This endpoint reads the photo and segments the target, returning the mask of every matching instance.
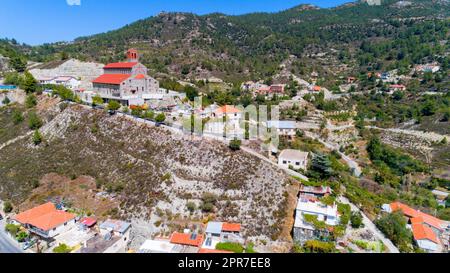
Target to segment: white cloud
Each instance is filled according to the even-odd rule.
[[[80,6],[81,4],[81,0],[66,0],[67,4],[71,6]]]

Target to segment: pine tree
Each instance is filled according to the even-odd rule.
[[[35,130],[34,134],[33,135],[33,143],[36,145],[38,145],[42,143],[42,137],[39,131],[40,130]]]
[[[313,159],[311,171],[312,171],[318,174],[321,179],[327,179],[331,177],[334,173],[331,163],[331,162],[327,156],[323,154],[316,154]]]

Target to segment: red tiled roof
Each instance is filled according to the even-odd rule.
[[[55,205],[50,202],[45,204],[31,209],[23,212],[15,216],[13,219],[22,224],[28,224],[36,227],[41,229],[45,231],[52,229],[61,225],[75,218],[76,215],[62,211],[56,209]]]
[[[130,69],[137,65],[139,63],[137,62],[119,62],[117,63],[112,63],[108,64],[103,68],[106,69],[122,69],[120,68]]]
[[[436,235],[431,228],[423,224],[413,224],[412,227],[414,238],[416,240],[424,240],[426,239],[436,243],[437,244],[439,244],[439,242]]]
[[[441,230],[443,229],[444,221],[430,215],[414,209],[406,205],[399,202],[395,202],[391,204],[390,204],[392,211],[396,211],[401,210],[407,217],[412,218],[418,218],[416,219],[411,219],[411,222],[416,223],[420,222],[421,221],[426,224]]]
[[[82,219],[81,223],[88,227],[92,227],[93,226],[97,223],[96,219],[89,217],[85,217],[87,218]]]
[[[236,113],[240,113],[241,111],[233,106],[227,105],[226,105],[219,108],[215,111],[215,113],[220,114],[227,114]]]
[[[241,225],[236,223],[223,223],[222,227],[222,231],[229,232],[240,232],[241,228]]]
[[[50,202],[47,203],[28,210],[16,215],[13,219],[18,222],[22,224],[27,224],[33,219],[41,216],[54,211],[56,210],[56,208],[54,204]]]
[[[234,252],[222,250],[217,250],[207,249],[201,248],[198,253],[201,254],[230,254]]]
[[[173,232],[170,242],[173,244],[187,245],[190,246],[199,247],[202,245],[203,241],[203,235],[197,235],[195,239],[192,239],[192,234],[179,233],[175,232],[174,234]]]
[[[93,81],[93,83],[106,84],[110,84],[119,85],[124,81],[128,79],[132,75],[128,74],[104,74],[102,75]]]
[[[144,79],[147,77],[143,74],[139,74],[134,78],[137,79]]]
[[[42,230],[47,231],[57,227],[66,223],[75,218],[77,216],[74,214],[63,211],[56,210],[56,211],[51,212],[31,220],[29,224],[38,228]]]

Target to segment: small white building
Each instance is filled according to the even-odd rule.
[[[61,85],[65,86],[65,87],[73,90],[79,88],[80,84],[80,81],[74,77],[70,76],[60,76],[53,79],[54,84]]]
[[[166,253],[164,254],[171,253],[179,253],[177,249],[177,245],[173,244],[166,240],[146,240],[142,246],[139,249],[138,253],[148,253],[146,254],[153,253]]]
[[[280,136],[284,136],[291,137],[289,138],[295,137],[297,128],[296,123],[295,121],[268,121],[267,124],[267,128],[269,129],[273,129],[277,130],[278,135]]]
[[[307,170],[309,154],[308,152],[304,152],[297,150],[290,149],[286,149],[281,152],[278,159],[278,165],[279,165],[285,168],[289,168],[291,167],[295,169],[298,169]]]

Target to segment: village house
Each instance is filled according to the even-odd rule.
[[[202,247],[204,249],[215,249],[217,244],[223,242],[233,242],[243,244],[245,240],[240,236],[241,229],[241,225],[236,223],[220,222],[208,222],[207,226],[205,231],[206,237]]]
[[[267,124],[267,128],[276,130],[279,136],[283,136],[287,137],[292,138],[296,136],[297,127],[295,121],[268,121]]]
[[[418,65],[415,67],[415,71],[420,72],[426,73],[427,72],[435,73],[439,71],[440,70],[440,66],[436,64],[428,64],[424,65]]]
[[[27,228],[30,232],[35,234],[39,236],[44,239],[50,239],[70,229],[75,227],[75,222],[76,215],[71,213],[66,212],[61,210],[57,210],[56,206],[53,203],[49,202],[48,203],[41,205],[18,214],[12,218],[12,222],[19,224]]]
[[[319,197],[324,197],[328,196],[332,194],[332,191],[330,187],[328,186],[320,186],[316,187],[310,186],[306,186],[302,185],[300,189],[300,196],[309,196],[314,197],[312,196]]]
[[[131,48],[127,53],[128,61],[126,62],[112,63],[108,64],[103,68],[105,73],[92,82],[95,93],[101,97],[107,102],[110,100],[116,100],[126,106],[135,105],[143,105],[145,102],[145,96],[159,92],[159,82],[153,78],[148,76],[148,69],[143,64],[139,63],[139,56],[137,50]]]
[[[130,241],[131,225],[130,223],[118,220],[108,220],[100,224],[98,232],[91,238],[85,242],[84,241],[83,247],[78,251],[81,253],[122,253],[126,252],[128,245]]]
[[[291,168],[298,169],[307,170],[309,153],[291,149],[286,149],[281,152],[278,158],[278,165],[284,167],[284,168],[288,168],[293,167]]]
[[[138,253],[144,253],[148,254],[155,253],[162,253],[166,254],[171,253],[181,253],[177,251],[177,245],[173,244],[166,240],[158,240],[154,239],[156,240],[146,240],[140,247],[138,251]]]
[[[138,253],[198,253],[203,242],[203,235],[198,235],[197,233],[193,233],[189,230],[185,230],[184,233],[175,232],[171,235],[169,239],[165,238],[156,238],[152,240],[146,240],[142,246],[139,249]]]
[[[81,83],[77,78],[71,76],[67,76],[47,77],[43,76],[37,78],[38,83],[42,85],[47,85],[52,84],[57,85],[61,85],[69,89],[73,90],[78,89]]]
[[[269,92],[273,94],[284,94],[286,85],[284,84],[275,84],[270,86]]]
[[[328,226],[334,227],[339,224],[339,217],[338,210],[336,205],[331,206],[321,203],[317,198],[313,197],[300,196],[297,204],[294,227],[293,232],[293,236],[294,240],[302,244],[308,240],[313,240],[328,236],[328,229],[321,230],[317,230],[314,225],[314,223],[312,223],[306,218],[311,217],[315,217],[317,221],[324,222]]]
[[[413,231],[414,239],[419,247],[430,252],[440,252],[444,245],[448,245],[448,242],[443,242],[442,240],[444,233],[448,232],[449,227],[449,223],[430,215],[414,209],[406,205],[399,202],[392,203],[383,205],[383,210],[388,213],[399,211],[401,211],[408,220],[408,227]]]
[[[170,238],[170,243],[174,245],[182,246],[183,248],[183,253],[197,253],[201,247],[203,243],[203,239],[204,239],[203,235],[200,235],[195,232],[190,232],[190,230],[185,230],[184,234],[179,232],[174,232]]]
[[[37,80],[39,84],[44,85],[53,84],[54,82],[52,81],[56,78],[54,77],[50,77],[40,76],[42,77],[37,77],[36,80]]]
[[[80,81],[77,79],[71,76],[61,76],[57,77],[53,80],[55,84],[60,85],[62,85],[72,90],[77,89],[80,85]]]
[[[389,86],[389,91],[391,92],[400,91],[404,91],[406,90],[406,86],[405,86],[401,84],[394,84]]]
[[[314,85],[310,85],[309,87],[309,91],[312,92],[317,93],[322,91],[322,87],[320,86]]]

